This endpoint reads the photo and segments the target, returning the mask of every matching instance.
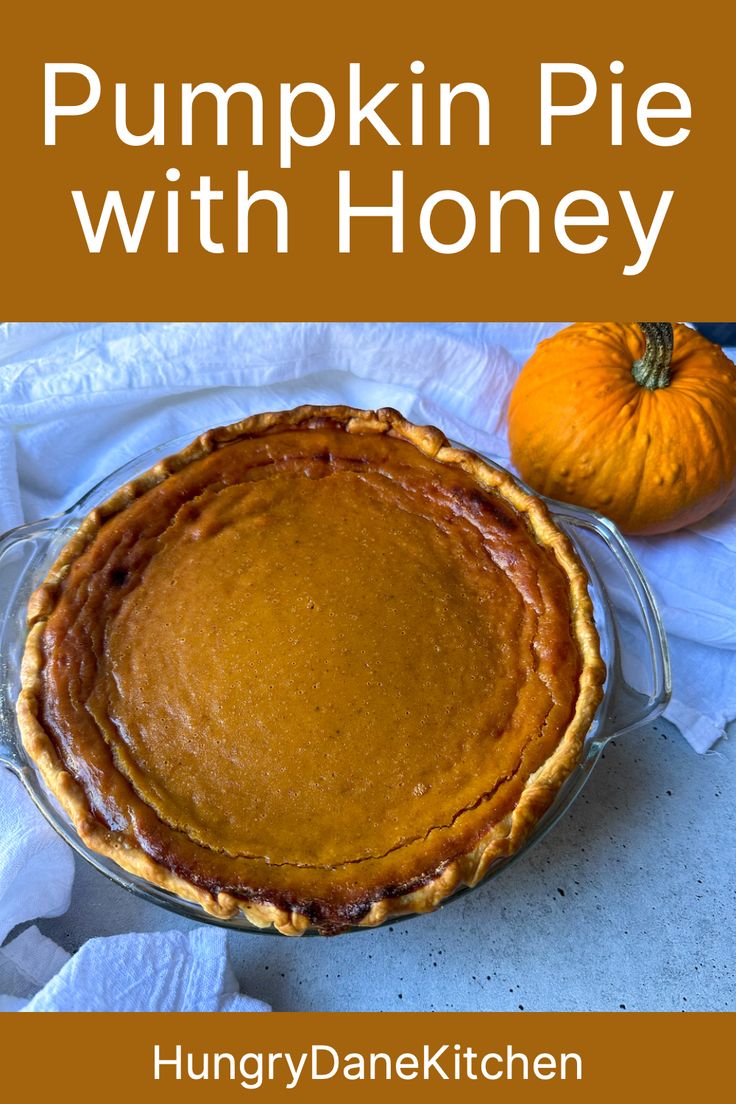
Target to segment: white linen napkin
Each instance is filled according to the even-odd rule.
[[[33,927],[27,928],[7,945],[4,941],[14,928],[36,918],[62,915],[69,907],[74,869],[73,855],[70,849],[32,805],[20,782],[6,770],[0,770],[0,995],[0,1011],[14,1010],[22,1007],[64,964],[68,955]]]
[[[201,926],[187,934],[175,931],[139,934],[133,933],[90,940],[72,957],[33,926],[27,927],[8,942],[3,942],[17,926],[35,918],[62,915],[69,907],[74,871],[72,851],[36,811],[18,780],[6,770],[0,770],[0,1011],[268,1011],[270,1006],[241,993],[228,959],[225,931]]]
[[[236,1012],[271,1011],[267,1004],[241,994],[226,953],[226,932],[220,928],[200,927],[188,933],[174,931],[124,934],[89,940],[25,1007],[22,1011],[159,1011],[192,1012],[203,1011]]]
[[[169,438],[237,420],[247,414],[306,402],[397,407],[414,421],[436,423],[447,434],[508,464],[505,415],[509,393],[520,367],[539,339],[555,331],[560,324],[193,324],[4,324],[0,328],[0,531],[63,510],[116,467]],[[5,1006],[18,1008],[45,982],[27,1008],[141,1008],[176,1007],[236,1009],[264,1007],[239,995],[229,970],[223,934],[201,928],[187,938],[173,932],[94,939],[65,965],[63,953],[31,927],[0,950],[0,990],[17,994]],[[631,542],[655,592],[670,639],[675,694],[667,714],[697,751],[707,751],[736,716],[736,500],[707,520],[677,534]],[[70,852],[44,823],[16,781],[0,771],[0,944],[14,925],[42,915],[57,915],[67,907],[72,875]],[[14,988],[2,984],[4,975],[15,977]]]

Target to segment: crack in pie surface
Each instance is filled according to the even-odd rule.
[[[438,429],[414,426],[392,410],[365,412],[343,407],[306,407],[258,416],[211,432],[126,486],[88,516],[32,599],[18,713],[25,744],[86,844],[133,872],[225,918],[242,911],[253,923],[296,935],[311,925],[327,933],[433,907],[459,886],[479,881],[493,861],[519,847],[575,764],[600,697],[603,672],[583,567],[539,500],[473,454],[450,447]]]

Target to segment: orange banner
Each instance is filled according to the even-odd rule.
[[[91,1093],[112,1104],[154,1100],[283,1099],[361,1100],[454,1099],[470,1094],[513,1101],[534,1099],[596,1101],[664,1099],[672,1102],[719,1095],[729,1075],[733,1017],[716,1014],[535,1014],[352,1014],[332,1015],[130,1014],[3,1017],[4,1075],[8,1094],[63,1099]]]
[[[732,186],[724,155],[734,103],[731,70],[735,10],[706,1],[684,28],[656,7],[625,0],[604,15],[587,3],[515,5],[376,2],[360,12],[333,1],[268,5],[130,2],[101,20],[99,4],[82,0],[74,5],[19,5],[3,15],[6,56],[2,72],[5,165],[3,188],[4,315],[16,319],[423,319],[637,317],[720,318],[731,311]]]

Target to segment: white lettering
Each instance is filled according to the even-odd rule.
[[[623,275],[637,275],[647,267],[670,205],[674,192],[670,191],[662,192],[648,232],[644,231],[643,225],[631,192],[627,191],[620,191],[620,196],[639,250],[639,257],[635,264],[624,266]]]
[[[351,206],[351,171],[340,170],[339,175],[339,253],[351,253],[351,220],[358,217],[369,218],[390,218],[392,231],[392,253],[403,253],[403,171],[395,169],[392,173],[392,197],[390,206]]]
[[[358,1081],[364,1080],[365,1074],[365,1062],[362,1054],[355,1052],[350,1052],[345,1057],[343,1065],[343,1076],[348,1080]]]
[[[214,83],[206,82],[193,87],[191,83],[182,84],[182,145],[191,146],[193,141],[193,106],[196,99],[203,94],[214,96],[216,101],[216,132],[218,145],[227,145],[229,132],[229,109],[230,99],[237,94],[243,94],[249,97],[251,104],[252,116],[250,141],[253,146],[263,145],[263,99],[261,91],[255,85],[243,82],[232,85],[226,89]]]
[[[536,1078],[543,1080],[550,1080],[556,1076],[556,1060],[553,1055],[544,1052],[535,1056],[533,1063],[533,1071]]]
[[[691,119],[691,102],[685,91],[678,85],[666,82],[651,85],[641,96],[637,106],[637,123],[642,136],[653,145],[667,147],[682,143],[690,134],[690,128],[680,127],[673,135],[665,136],[656,134],[649,125],[649,120],[654,118],[671,119]],[[652,99],[661,94],[671,94],[677,101],[678,107],[662,108],[650,107]]]
[[[398,1077],[403,1080],[413,1080],[418,1076],[419,1062],[417,1055],[409,1052],[397,1055],[395,1063],[396,1072]]]
[[[293,87],[289,84],[281,84],[280,107],[280,137],[281,158],[280,162],[281,168],[290,168],[292,163],[292,148],[294,144],[304,147],[314,147],[324,142],[332,132],[335,124],[336,113],[334,101],[330,94],[322,85],[306,81]],[[300,97],[306,95],[316,96],[322,104],[322,121],[316,132],[310,135],[305,135],[296,130],[292,117],[294,105]]]
[[[311,1073],[313,1080],[328,1079],[334,1077],[339,1067],[339,1054],[333,1047],[323,1044],[314,1044],[312,1047],[312,1061],[311,1065],[312,1069]],[[318,1054],[323,1053],[331,1058],[332,1062],[331,1068],[321,1071]]]
[[[45,104],[45,145],[56,145],[56,119],[61,116],[80,116],[88,113],[96,107],[100,99],[101,91],[101,82],[95,70],[85,64],[60,63],[58,64],[45,64],[44,100]],[[61,74],[75,74],[83,77],[87,84],[88,91],[86,97],[82,103],[70,105],[60,105],[57,101],[57,77]]]
[[[171,1059],[165,1059],[161,1057],[161,1050],[159,1044],[155,1044],[154,1049],[154,1079],[159,1081],[162,1066],[175,1066],[175,1078],[180,1081],[182,1074],[181,1064],[182,1054],[182,1047],[178,1043],[175,1049],[175,1058]]]
[[[446,1043],[433,1053],[435,1054],[430,1055],[430,1049],[428,1045],[424,1045],[424,1058],[423,1073],[424,1079],[428,1079],[431,1070],[439,1074],[442,1079],[447,1080],[449,1079],[446,1072],[439,1063],[439,1060],[449,1047]]]
[[[240,1084],[245,1089],[251,1090],[258,1089],[263,1085],[263,1054],[259,1052],[249,1052],[241,1055],[239,1063]]]
[[[377,108],[398,87],[398,83],[387,83],[364,104],[361,104],[361,67],[359,63],[351,63],[349,69],[349,145],[360,145],[362,122],[368,121],[386,144],[394,146],[400,145],[399,140],[377,112]]]
[[[200,176],[200,188],[190,192],[190,198],[195,202],[199,203],[200,214],[199,223],[199,232],[200,244],[207,252],[216,254],[225,252],[223,243],[214,241],[212,237],[211,223],[212,213],[212,202],[223,201],[224,195],[223,190],[212,190],[211,185],[211,176]]]
[[[419,222],[421,235],[425,243],[435,252],[442,254],[455,254],[465,249],[473,239],[476,228],[476,214],[472,203],[469,198],[462,193],[451,190],[444,190],[433,193],[422,205]],[[432,214],[439,203],[453,202],[461,209],[464,219],[464,227],[460,237],[453,242],[442,242],[434,235],[431,224]]]
[[[582,1060],[579,1054],[573,1052],[569,1053],[563,1053],[560,1057],[560,1077],[562,1080],[566,1079],[567,1073],[567,1065],[569,1060],[575,1066],[575,1073],[574,1075],[576,1080],[582,1080]]]
[[[542,146],[552,146],[552,121],[554,117],[581,115],[588,111],[596,99],[597,87],[594,75],[587,67],[574,63],[548,64],[544,62],[541,66],[540,141]],[[585,89],[583,97],[573,104],[561,105],[555,103],[553,97],[553,77],[559,74],[572,74],[581,78]]]
[[[100,253],[111,217],[115,216],[126,252],[137,253],[155,195],[153,190],[144,191],[132,230],[129,224],[119,190],[108,191],[106,195],[96,229],[92,225],[84,194],[81,190],[72,190],[72,195],[89,253]]]
[[[288,1089],[294,1088],[298,1083],[307,1060],[307,1053],[303,1051],[295,1064],[292,1058],[291,1053],[287,1051],[284,1055],[285,1060],[289,1068],[291,1076],[291,1082],[286,1085]]]
[[[489,1052],[484,1055],[481,1061],[481,1073],[484,1078],[490,1080],[498,1080],[502,1078],[504,1069],[500,1068],[495,1072],[490,1072],[489,1068],[489,1063],[494,1062],[501,1068],[503,1060],[500,1054],[493,1052]]]
[[[165,134],[165,87],[163,83],[154,83],[153,122],[151,128],[145,133],[138,135],[132,133],[128,127],[127,118],[127,85],[119,82],[115,87],[115,122],[116,132],[121,141],[129,146],[138,147],[145,145],[153,141],[153,145],[160,146],[164,144]]]
[[[451,145],[452,115],[452,103],[458,95],[469,94],[475,98],[478,108],[478,146],[490,146],[490,103],[487,90],[481,85],[471,82],[466,82],[453,86],[447,83],[440,83],[440,145],[447,146]]]
[[[238,171],[237,178],[238,199],[237,214],[237,249],[239,253],[247,253],[249,249],[249,225],[250,211],[253,205],[259,202],[267,202],[272,204],[276,211],[276,250],[279,254],[288,252],[288,210],[285,198],[278,192],[266,189],[249,194],[249,171]]]
[[[508,202],[519,201],[526,205],[529,218],[529,226],[528,249],[529,253],[540,253],[540,212],[538,200],[532,193],[524,190],[513,190],[506,193],[498,191],[490,191],[490,253],[501,253],[501,216],[503,209]]]
[[[575,254],[589,254],[600,250],[606,243],[608,239],[606,235],[597,235],[590,243],[577,243],[568,235],[567,228],[571,226],[608,226],[609,222],[608,208],[601,196],[594,192],[585,190],[577,190],[569,193],[560,200],[555,211],[554,222],[556,236],[565,249]],[[589,202],[595,209],[595,214],[585,215],[572,215],[568,213],[571,206],[580,202]]]

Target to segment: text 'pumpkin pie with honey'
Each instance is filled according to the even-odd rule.
[[[87,517],[31,600],[19,714],[25,745],[86,844],[126,869],[225,918],[243,912],[253,923],[296,935],[311,926],[328,933],[434,907],[462,884],[475,884],[495,860],[519,847],[577,761],[600,697],[603,672],[583,567],[539,500],[473,454],[451,447],[438,430],[411,425],[393,410],[365,412],[343,407],[306,407],[259,416],[210,432],[129,484]]]

